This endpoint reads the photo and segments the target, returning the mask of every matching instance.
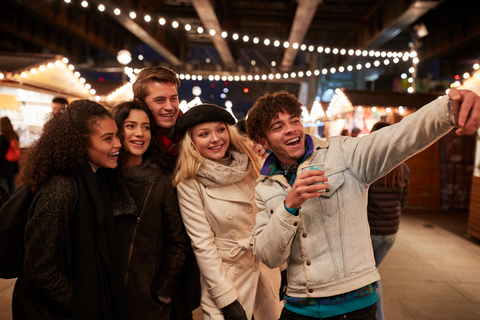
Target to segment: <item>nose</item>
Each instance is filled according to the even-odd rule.
[[[168,110],[169,111],[173,110],[175,108],[173,104],[170,100],[167,99],[166,103],[165,101],[164,109]]]
[[[285,134],[287,134],[287,135],[292,133],[295,132],[295,128],[292,125],[288,123],[288,124],[285,125]]]
[[[135,135],[140,137],[143,136],[143,131],[141,127],[139,126],[138,126],[135,131]]]
[[[122,147],[121,141],[120,141],[119,137],[115,135],[114,138],[113,147],[119,149]]]
[[[218,136],[214,133],[212,133],[211,136],[211,141],[214,142],[219,140]]]

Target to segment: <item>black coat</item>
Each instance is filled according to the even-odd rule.
[[[403,188],[396,184],[395,190],[392,190],[384,185],[382,179],[380,179],[371,184],[369,188],[367,212],[368,212],[368,220],[370,227],[370,235],[387,235],[396,234],[398,231],[402,208],[406,205],[408,196],[410,170],[406,164],[402,163],[404,174],[404,182],[405,186]]]
[[[13,295],[12,307],[14,319],[66,319],[123,320],[127,317],[119,264],[118,246],[114,228],[110,194],[109,170],[101,168],[95,173],[87,163],[73,178],[76,182],[65,176],[54,176],[45,183],[36,194],[31,205],[25,231],[25,246],[24,275],[17,280]]]
[[[122,262],[127,292],[127,298],[131,319],[167,319],[169,314],[169,308],[157,302],[157,297],[172,298],[173,291],[179,274],[184,262],[189,240],[183,225],[178,205],[176,191],[171,185],[171,178],[161,172],[157,166],[148,160],[140,165],[129,168],[125,175],[123,180],[126,190],[119,193],[120,197],[114,204],[115,223],[120,246]]]

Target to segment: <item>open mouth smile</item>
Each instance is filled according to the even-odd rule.
[[[296,137],[286,141],[285,144],[288,146],[294,146],[299,144],[300,142],[300,137]]]

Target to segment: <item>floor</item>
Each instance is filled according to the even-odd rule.
[[[379,269],[382,278],[384,297],[384,306],[386,319],[397,320],[469,320],[480,319],[480,241],[466,237],[466,229],[468,213],[460,211],[427,210],[416,208],[409,208],[403,213],[400,229],[395,244],[389,254],[385,259]],[[11,320],[11,295],[13,290],[14,280],[8,280],[0,279],[0,320]],[[194,315],[194,320],[201,320],[201,310],[195,310]]]

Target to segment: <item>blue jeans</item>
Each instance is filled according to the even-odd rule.
[[[289,310],[284,307],[279,320],[315,320],[319,319],[326,320],[375,320],[375,314],[376,304],[371,305],[371,306],[344,314],[331,317],[323,318],[317,318],[301,315],[296,313]]]
[[[396,238],[396,234],[391,235],[387,235],[383,236],[375,235],[371,235],[372,244],[374,253],[374,256],[377,268],[378,268],[380,264],[383,260],[392,247]],[[383,302],[382,293],[382,285],[380,280],[376,282],[378,286],[376,290],[377,296],[377,303],[376,320],[384,320]]]

